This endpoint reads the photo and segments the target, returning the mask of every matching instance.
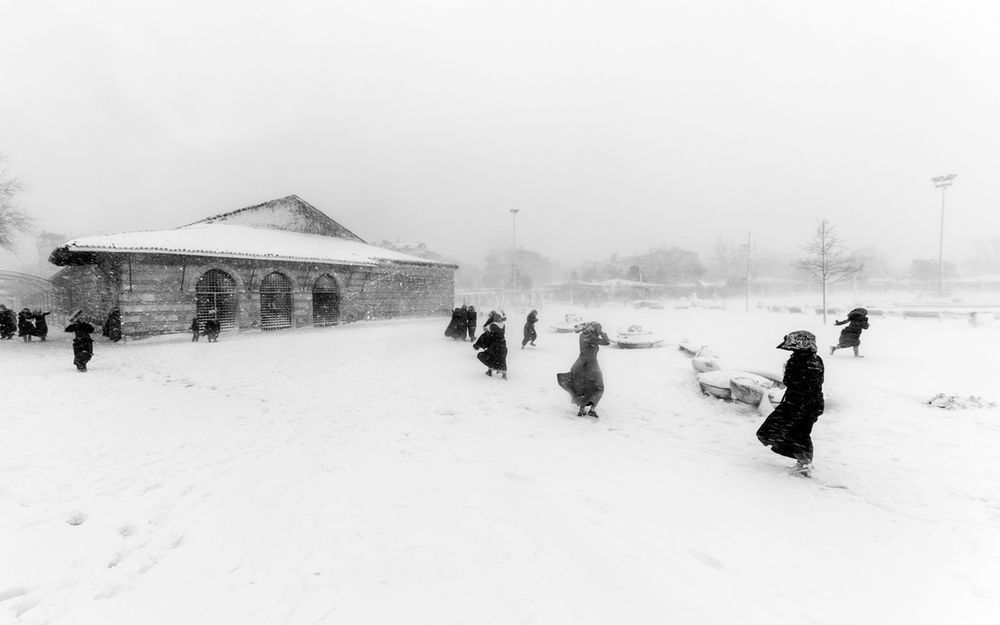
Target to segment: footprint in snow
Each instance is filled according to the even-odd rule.
[[[722,570],[725,569],[725,564],[721,561],[705,553],[695,549],[688,549],[688,553],[700,562],[705,565],[718,570]]]

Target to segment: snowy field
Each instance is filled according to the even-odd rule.
[[[523,314],[511,315],[508,330],[510,380],[488,379],[469,344],[443,338],[446,319],[361,323],[333,328],[223,334],[218,344],[192,343],[183,334],[111,345],[99,337],[87,375],[74,370],[69,337],[55,329],[50,343],[0,342],[0,623],[81,625],[468,624],[986,624],[1000,621],[1000,409],[941,410],[922,403],[940,391],[1000,400],[996,363],[1000,331],[949,321],[874,319],[862,338],[862,360],[843,350],[825,359],[827,410],[814,429],[816,451],[814,479],[787,474],[791,461],[769,452],[753,436],[761,420],[750,407],[702,396],[688,358],[675,347],[682,338],[711,345],[728,366],[779,372],[787,354],[774,348],[788,330],[810,329],[831,345],[840,332],[812,315],[713,310],[579,309],[610,330],[636,321],[666,336],[663,349],[600,351],[607,389],[598,419],[580,418],[554,378],[577,357],[577,336],[547,330],[570,309],[541,308],[537,349],[519,350]]]

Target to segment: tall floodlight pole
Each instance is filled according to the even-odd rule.
[[[512,214],[512,254],[511,256],[513,272],[513,282],[514,300],[516,304],[518,291],[517,278],[516,253],[517,253],[516,240],[516,216],[520,209],[513,209],[513,208],[508,211]]]
[[[939,295],[943,294],[943,281],[944,275],[943,252],[943,235],[944,223],[945,193],[946,189],[952,185],[954,180],[958,174],[948,174],[950,175],[932,177],[931,179],[934,183],[936,188],[940,188],[942,192],[939,244]]]

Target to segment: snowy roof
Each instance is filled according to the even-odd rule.
[[[166,230],[131,232],[83,237],[71,240],[52,254],[55,264],[67,264],[66,254],[85,252],[138,253],[193,255],[314,262],[372,266],[388,262],[429,265],[456,266],[451,264],[426,259],[374,246],[358,240],[285,230],[207,222],[200,222],[183,227]]]

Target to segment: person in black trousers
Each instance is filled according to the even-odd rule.
[[[193,317],[191,322],[190,329],[192,332],[192,342],[196,342],[199,340],[200,332],[200,325],[197,317]]]
[[[95,331],[95,327],[83,319],[82,312],[78,310],[70,319],[70,323],[65,329],[65,331],[74,333],[73,345],[74,359],[74,363],[79,372],[87,372],[87,364],[92,359],[93,353],[93,341],[90,335]]]

